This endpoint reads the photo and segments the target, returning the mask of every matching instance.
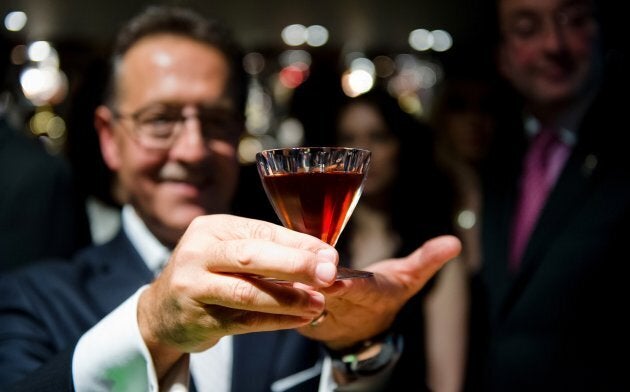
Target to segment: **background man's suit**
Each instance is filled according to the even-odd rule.
[[[487,384],[473,384],[473,390],[493,391],[540,390],[540,384],[547,390],[627,390],[630,382],[627,378],[627,357],[630,352],[630,327],[627,316],[630,261],[630,163],[628,109],[613,91],[628,91],[627,79],[610,72],[611,77],[586,114],[578,130],[578,141],[548,198],[526,249],[518,271],[514,274],[508,271],[508,255],[511,218],[515,207],[523,143],[511,140],[503,144],[497,160],[490,160],[486,179],[483,224],[483,269],[475,282],[477,288],[473,318],[476,322],[471,340],[473,350],[471,378],[483,378]],[[521,132],[522,124],[497,130],[501,136],[516,130]],[[486,360],[487,367],[479,366]]]

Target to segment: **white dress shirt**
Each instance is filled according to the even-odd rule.
[[[139,296],[148,285],[145,285],[82,336],[75,348],[72,366],[74,384],[76,391],[156,391],[160,389],[151,357],[140,333],[136,315]],[[232,365],[232,336],[226,336],[220,340],[218,344],[203,352],[186,355],[173,367],[162,383],[162,390],[173,392],[187,391],[189,376],[193,377],[196,389],[201,392],[230,392]],[[150,232],[131,206],[123,207],[122,218],[122,226],[129,239],[149,268],[157,276],[170,256],[170,250],[162,245]],[[276,382],[273,390],[280,392],[287,386],[291,386],[305,377],[311,378],[321,374],[320,392],[332,391],[337,386],[332,379],[329,361],[325,361],[326,370],[319,364],[313,368]]]

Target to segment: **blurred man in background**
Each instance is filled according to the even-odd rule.
[[[629,134],[626,101],[618,98],[628,92],[627,61],[615,51],[604,53],[603,32],[596,4],[589,0],[496,0],[499,38],[497,60],[499,70],[515,94],[516,111],[504,110],[498,124],[495,147],[485,172],[481,288],[477,294],[484,303],[485,314],[473,316],[473,320],[486,320],[479,328],[484,334],[472,336],[471,390],[490,391],[559,391],[629,390],[625,360],[630,348],[629,323],[625,314],[629,265],[627,239],[630,235],[630,163],[627,147]]]

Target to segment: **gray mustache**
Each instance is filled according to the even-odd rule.
[[[210,170],[203,170],[197,167],[193,168],[177,163],[168,163],[162,167],[158,175],[160,181],[169,181],[186,182],[199,184],[208,181],[210,177]]]

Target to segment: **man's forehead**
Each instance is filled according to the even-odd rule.
[[[204,101],[224,101],[229,100],[226,96],[228,90],[230,70],[228,62],[223,52],[209,45],[181,36],[164,34],[144,38],[136,43],[124,56],[118,68],[118,86],[121,98],[143,99],[150,98],[157,101],[173,101],[181,103],[200,103]]]
[[[132,45],[123,56],[122,62],[127,63],[132,61],[139,60],[146,66],[150,62],[155,66],[167,68],[190,57],[205,58],[206,62],[199,64],[189,64],[192,66],[200,66],[229,68],[227,56],[221,49],[206,42],[203,42],[186,36],[174,34],[164,34],[160,33],[144,37],[139,40]]]

